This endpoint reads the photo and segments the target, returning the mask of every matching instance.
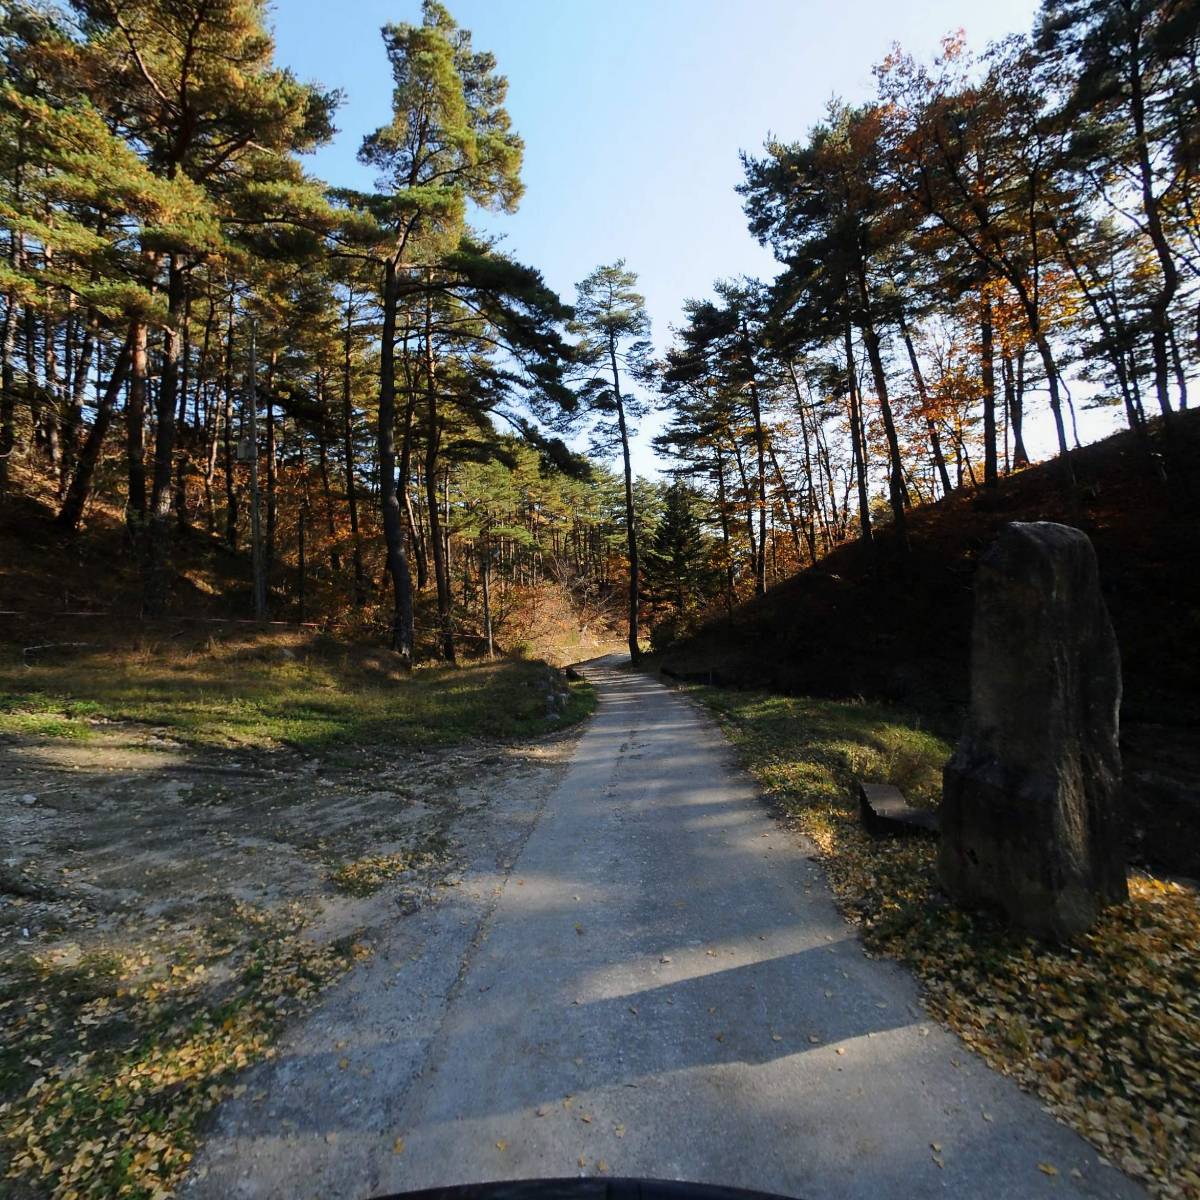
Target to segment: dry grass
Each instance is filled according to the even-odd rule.
[[[822,854],[835,894],[871,952],[897,957],[912,968],[923,984],[926,1006],[994,1066],[1037,1094],[1051,1111],[1089,1139],[1104,1156],[1162,1197],[1200,1198],[1200,900],[1195,887],[1138,873],[1130,878],[1130,902],[1109,909],[1090,933],[1057,946],[1016,934],[990,915],[957,910],[947,903],[936,882],[934,843],[926,840],[874,840],[864,832],[849,793],[853,778],[895,783],[915,800],[934,800],[949,747],[902,712],[884,706],[696,689],[696,694],[718,717],[751,772]]]

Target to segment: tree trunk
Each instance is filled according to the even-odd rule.
[[[941,483],[944,495],[948,495],[953,490],[939,435],[929,399],[928,390],[905,316],[902,311],[899,320],[903,340],[905,344],[922,409],[922,413],[930,443],[931,455]]]
[[[863,541],[872,542],[872,534],[866,474],[865,451],[857,375],[855,367],[850,326],[847,321],[844,331],[844,347],[847,363],[849,411],[853,459],[857,488],[860,523],[860,536]]]
[[[83,334],[78,353],[74,355],[67,381],[68,399],[62,430],[63,462],[62,486],[64,496],[74,476],[81,432],[88,374],[95,354],[96,340],[96,314],[89,310],[82,320]]]
[[[1025,375],[1025,351],[1022,347],[1018,354],[1014,374],[1011,400],[1010,419],[1013,435],[1013,462],[1014,468],[1028,467],[1030,461],[1023,438]]]
[[[73,532],[77,529],[90,493],[95,470],[112,417],[116,402],[129,371],[131,358],[132,330],[122,346],[114,363],[107,387],[98,402],[95,420],[75,459],[75,466],[57,520],[59,525]]]
[[[432,298],[427,296],[426,305],[424,339],[426,398],[426,450],[424,468],[429,536],[434,566],[439,624],[439,653],[446,661],[455,662],[455,650],[452,620],[452,601],[448,559],[442,531],[438,495],[438,463],[441,433],[437,402],[436,371],[432,342]]]
[[[993,488],[998,484],[997,434],[995,402],[996,392],[994,358],[994,338],[991,297],[985,284],[982,290],[981,301],[981,380],[983,396],[984,431],[984,487]]]
[[[366,601],[366,582],[362,552],[354,466],[352,377],[353,291],[349,291],[347,300],[343,363],[343,390],[342,427],[346,493],[351,531],[355,605],[361,607]]]
[[[190,334],[191,292],[189,288],[185,298],[182,322],[180,374],[176,420],[177,435],[176,440],[175,491],[174,504],[176,519],[180,530],[186,529],[189,522],[187,507],[187,481],[190,465],[188,442],[189,432],[194,436],[195,430],[189,431],[186,421],[188,396],[191,382],[191,341]]]
[[[797,570],[802,566],[803,559],[802,536],[792,500],[791,493],[779,463],[773,444],[768,443],[768,454],[780,488],[781,497],[788,520],[790,532],[796,556]]]
[[[734,576],[729,517],[723,458],[719,438],[715,442],[716,475],[718,490],[718,511],[721,530],[723,556],[725,565],[726,601],[727,615],[731,618],[735,601]]]
[[[628,624],[628,644],[632,663],[636,664],[640,661],[641,653],[639,635],[639,564],[633,493],[633,482],[629,444],[629,438],[623,398],[621,392],[615,337],[610,334],[608,344],[610,365],[617,411],[619,435],[622,447],[629,570]]]
[[[411,666],[413,654],[413,612],[411,582],[404,543],[401,512],[396,490],[395,415],[395,333],[399,290],[396,258],[389,258],[386,265],[383,293],[383,314],[380,359],[380,379],[377,429],[381,510],[387,556],[387,568],[393,584],[394,604],[391,637],[391,645],[406,666]]]
[[[3,357],[0,363],[0,492],[7,486],[11,457],[16,444],[15,411],[15,373],[13,369],[13,360],[16,344],[16,329],[15,294],[10,292],[6,298],[4,319],[0,339],[0,353]]]
[[[273,399],[277,358],[277,350],[272,350],[268,364],[266,387],[266,533],[264,562],[267,580],[271,579],[275,567],[277,516],[277,450],[275,408]]]
[[[1165,421],[1169,426],[1172,413],[1169,395],[1170,368],[1168,359],[1169,311],[1179,283],[1178,272],[1170,245],[1162,223],[1159,201],[1154,192],[1151,155],[1146,132],[1146,109],[1140,58],[1142,37],[1141,18],[1131,6],[1127,9],[1132,23],[1126,45],[1130,104],[1134,132],[1143,210],[1146,218],[1146,229],[1158,260],[1162,282],[1149,307],[1152,354],[1157,399]]]
[[[883,421],[890,459],[889,482],[890,502],[897,531],[902,535],[905,527],[905,508],[909,502],[904,477],[904,468],[890,402],[887,381],[880,349],[880,340],[873,325],[867,300],[865,278],[860,283],[860,295],[863,303],[862,324],[861,328]]]
[[[332,577],[336,580],[341,571],[341,559],[337,549],[337,532],[334,511],[334,503],[329,471],[326,426],[325,393],[323,380],[318,378],[317,393],[320,410],[320,417],[317,430],[319,457],[319,468],[326,519],[326,529],[329,540],[329,564]]]
[[[166,610],[169,588],[168,561],[176,421],[186,276],[177,256],[171,256],[168,269],[168,317],[164,337],[161,375],[156,402],[156,423],[152,481],[143,587],[144,609],[156,615]]]
[[[226,541],[231,551],[237,550],[238,501],[233,433],[233,376],[234,333],[233,300],[231,294],[227,328],[223,386],[223,424],[224,484],[226,500],[226,512],[225,531]]]
[[[147,510],[145,451],[145,427],[147,352],[147,330],[144,322],[137,320],[130,329],[131,357],[129,389],[125,413],[128,480],[126,510],[126,523],[139,547],[144,536]]]
[[[480,561],[480,575],[485,638],[488,658],[494,659],[494,646],[490,591],[491,560],[491,553],[487,538],[483,536],[481,540]]]
[[[754,429],[757,464],[756,488],[758,512],[758,554],[756,564],[756,593],[763,596],[766,591],[766,530],[767,514],[766,491],[765,440],[753,354],[746,321],[741,321],[741,333],[742,349],[749,375],[749,392]]]
[[[808,542],[811,563],[815,564],[817,557],[816,553],[813,509],[820,517],[824,536],[827,543],[831,539],[823,486],[819,486],[814,478],[812,463],[812,448],[805,403],[800,388],[793,361],[788,359],[787,364],[801,424],[801,437],[804,450],[805,476],[809,496],[810,514],[805,530]],[[821,468],[818,461],[818,473]]]

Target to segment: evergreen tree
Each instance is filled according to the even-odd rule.
[[[676,630],[682,632],[686,629],[690,618],[705,608],[710,599],[715,575],[709,538],[705,535],[699,513],[699,497],[682,478],[676,478],[665,491],[657,527],[646,548],[644,569],[646,594],[651,603],[673,609]]]
[[[586,413],[593,418],[593,450],[602,454],[620,448],[624,474],[629,593],[628,604],[628,645],[633,663],[640,659],[638,532],[634,499],[634,486],[629,443],[636,430],[632,422],[645,414],[649,404],[622,386],[623,376],[645,381],[652,371],[650,325],[643,298],[636,290],[637,276],[621,261],[597,268],[577,285],[577,297],[571,330],[579,339],[576,357],[587,373],[579,392]]]

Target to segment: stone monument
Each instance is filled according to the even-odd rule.
[[[970,707],[964,735],[944,771],[938,870],[943,887],[958,903],[999,907],[1015,925],[1036,934],[1060,939],[1088,929],[1104,906],[1127,898],[1120,816],[1121,768],[1118,735],[1121,676],[1119,651],[1099,585],[1096,555],[1089,539],[1081,530],[1048,522],[1008,524],[978,564],[971,650]]]

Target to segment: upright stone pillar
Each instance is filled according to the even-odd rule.
[[[1063,937],[1088,929],[1103,906],[1126,899],[1127,891],[1119,809],[1121,774],[1118,730],[1121,678],[1119,651],[1100,589],[1095,551],[1084,532],[1052,522],[1009,523],[977,566],[971,654],[970,708],[964,735],[944,772],[938,869],[943,886],[957,902],[1000,907],[1018,927],[1042,936]]]

